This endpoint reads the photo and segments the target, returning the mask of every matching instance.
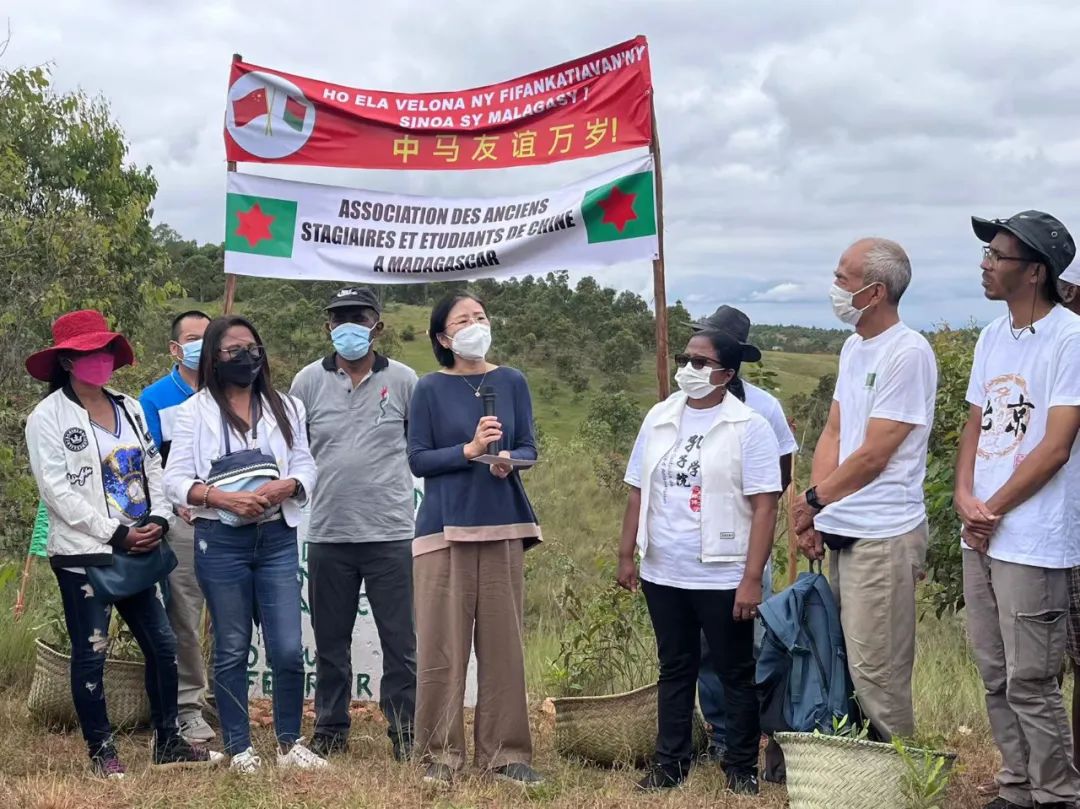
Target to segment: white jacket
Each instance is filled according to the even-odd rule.
[[[193,486],[207,480],[212,462],[225,453],[221,411],[207,389],[203,389],[192,396],[178,408],[164,480],[165,492],[174,505],[189,507],[188,494]],[[303,499],[289,498],[282,505],[283,516],[288,526],[295,527],[300,523],[301,508],[314,491],[317,480],[316,466],[308,445],[305,408],[300,400],[285,394],[281,394],[290,417],[290,424],[293,436],[293,447],[289,449],[268,404],[264,401],[258,426],[258,446],[276,459],[281,479],[294,478],[303,486]],[[218,520],[220,515],[214,510],[195,506],[192,516]],[[244,444],[234,433],[230,439],[233,452],[244,448]]]
[[[121,539],[128,529],[110,515],[102,475],[100,454],[88,413],[68,387],[51,393],[37,405],[28,417],[25,432],[31,468],[49,515],[48,553],[53,567],[105,566],[112,563],[110,541]],[[173,519],[172,508],[165,495],[162,484],[162,469],[159,452],[147,428],[143,410],[136,399],[105,389],[119,407],[119,417],[129,420],[143,449],[143,467],[150,510],[148,519],[159,524],[167,531]]]
[[[702,486],[701,499],[701,562],[746,562],[753,513],[749,498],[742,492],[742,436],[755,412],[733,395],[726,395],[721,405],[717,420],[704,436],[700,452]],[[653,472],[678,439],[681,419],[688,396],[678,393],[655,405],[646,417],[644,426],[648,431],[641,472],[641,499],[637,537],[637,547],[643,558],[648,546],[648,519]]]

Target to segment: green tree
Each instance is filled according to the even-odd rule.
[[[601,348],[600,357],[600,368],[607,372],[615,372],[629,374],[636,370],[642,358],[642,349],[640,344],[628,331],[619,331],[604,342]]]

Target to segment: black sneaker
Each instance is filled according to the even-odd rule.
[[[983,809],[1027,809],[1027,808],[1007,800],[1002,797],[998,796],[985,805]]]
[[[426,768],[422,780],[424,784],[437,787],[448,787],[452,784],[454,777],[454,771],[450,766],[440,763],[431,763]]]
[[[331,755],[340,754],[348,753],[348,738],[345,736],[320,733],[315,733],[312,738],[310,744],[306,745],[308,749],[320,757],[325,759]]]
[[[122,780],[125,776],[125,769],[120,761],[114,748],[108,745],[101,748],[91,756],[91,770],[94,776],[111,780]]]
[[[751,795],[757,795],[759,791],[758,775],[756,771],[752,771],[729,769],[727,772],[727,789],[736,794]]]
[[[680,787],[687,777],[684,768],[678,765],[665,766],[657,764],[653,764],[644,778],[636,784],[638,789],[644,791],[657,791]]]
[[[500,767],[494,768],[491,773],[496,780],[528,787],[536,786],[543,783],[544,778],[527,764],[520,762],[515,762]]]
[[[224,755],[190,743],[177,733],[162,740],[155,734],[153,745],[152,766],[161,769],[182,769],[209,766],[216,766],[224,761]]]

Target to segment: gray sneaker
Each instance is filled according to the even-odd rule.
[[[496,780],[528,787],[538,786],[543,783],[543,777],[527,764],[519,762],[516,762],[492,769],[493,776]]]
[[[194,743],[206,743],[216,738],[215,732],[199,712],[180,717],[180,734],[188,741]]]

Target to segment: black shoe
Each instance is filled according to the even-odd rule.
[[[493,777],[497,780],[529,787],[543,783],[544,778],[527,764],[519,762],[515,762],[500,767],[494,768],[492,772]]]
[[[667,765],[653,764],[644,778],[636,784],[638,789],[644,791],[657,791],[680,787],[687,777],[685,769],[678,765]]]
[[[1071,803],[1062,801],[1054,801],[1056,802],[1047,803],[1035,802],[1035,809],[1076,809],[1077,804],[1074,802]]]
[[[315,733],[312,738],[310,744],[305,745],[314,753],[324,759],[333,754],[342,754],[348,752],[348,736],[325,734],[327,733]]]
[[[400,763],[405,763],[411,760],[413,754],[414,744],[412,732],[404,730],[391,730],[389,734],[393,745],[393,758]]]
[[[153,744],[152,766],[156,768],[169,769],[181,769],[208,766],[215,766],[224,762],[224,755],[190,743],[177,733],[161,740],[155,733]]]
[[[1009,801],[1000,796],[995,798],[984,806],[983,809],[1027,809],[1027,808]]]
[[[431,763],[426,768],[422,779],[424,784],[439,787],[447,787],[452,784],[454,777],[454,771],[450,766],[440,763]]]
[[[729,769],[727,772],[727,789],[736,794],[751,795],[757,795],[759,792],[758,772],[751,770],[745,770]]]
[[[91,757],[91,770],[96,777],[114,780],[122,780],[125,776],[125,768],[120,761],[114,748],[106,744],[101,747]]]

